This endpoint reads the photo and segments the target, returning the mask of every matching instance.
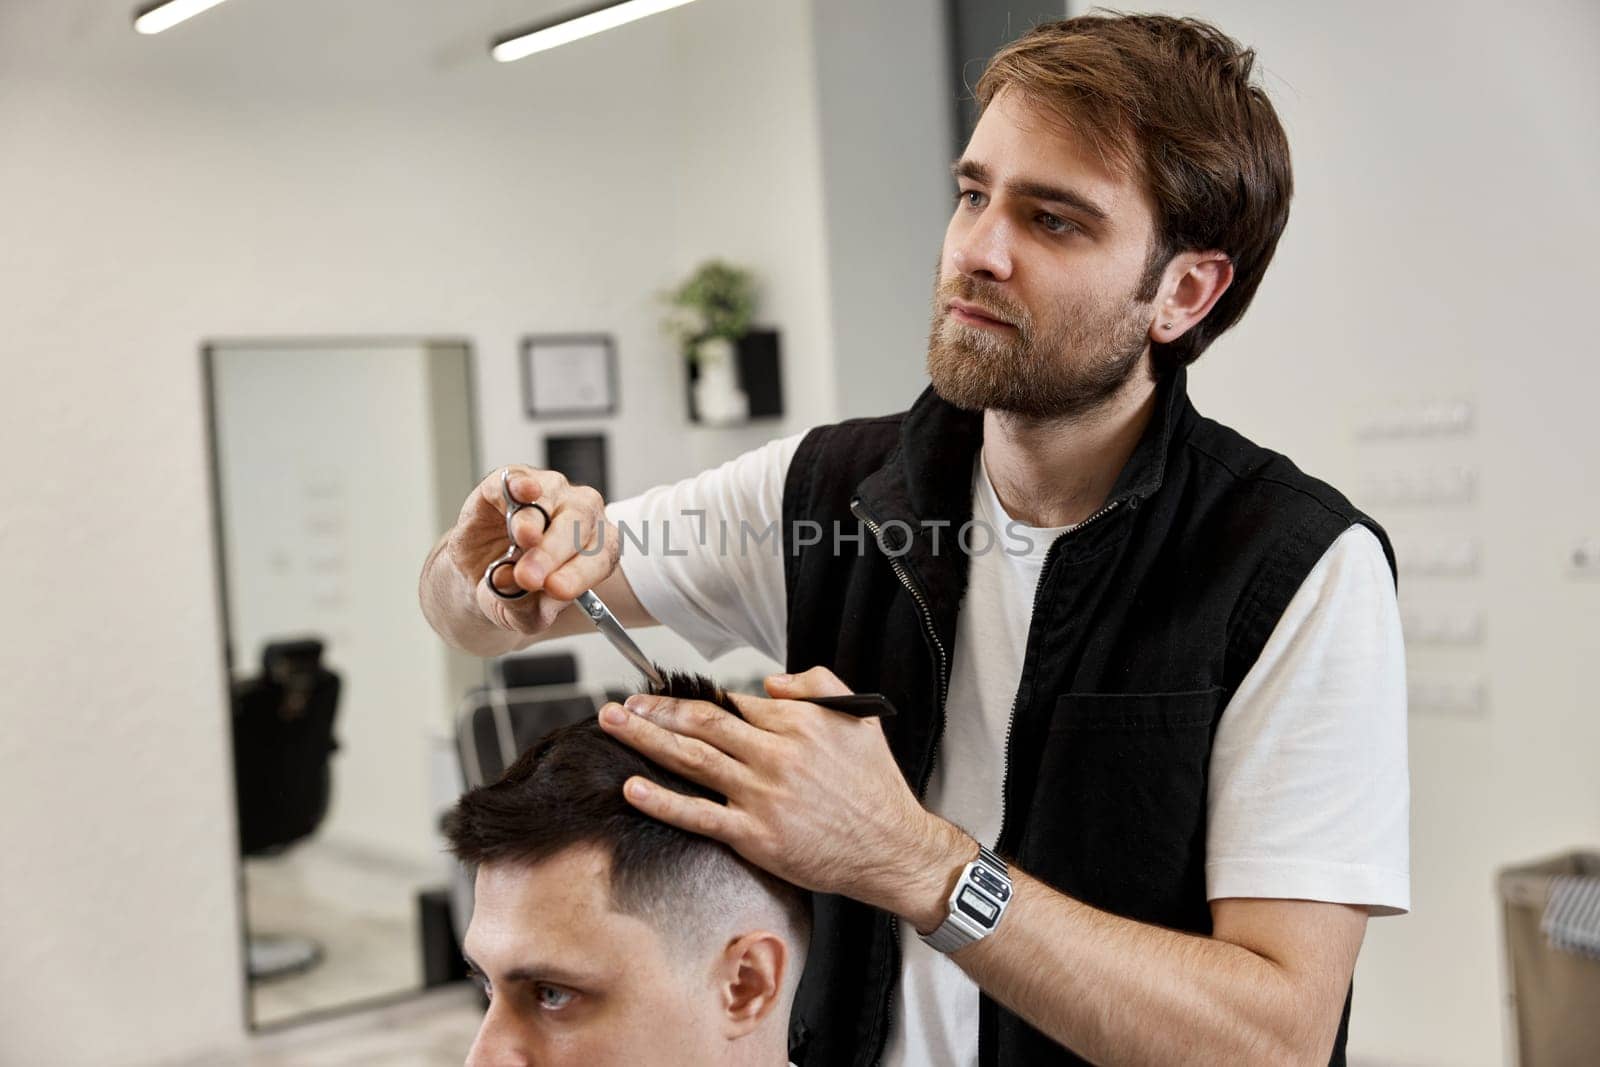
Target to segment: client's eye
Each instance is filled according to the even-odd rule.
[[[492,999],[493,991],[486,975],[474,967],[469,966],[467,972],[468,980],[479,988],[486,997]]]
[[[559,1010],[567,1006],[573,998],[574,994],[569,991],[553,986],[542,984],[536,987],[536,998],[541,1008],[553,1011]]]

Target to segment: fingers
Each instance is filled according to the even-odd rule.
[[[525,591],[515,584],[513,573],[513,563],[503,558],[496,560],[485,572],[481,585],[489,587],[491,591],[497,591],[507,597],[514,597]]]
[[[624,797],[636,808],[646,815],[689,832],[719,840],[738,850],[747,833],[746,819],[728,806],[705,798],[685,796],[637,776],[624,783]]]
[[[687,736],[653,722],[643,714],[633,713],[621,705],[607,702],[600,711],[600,722],[603,730],[667,769],[726,796],[747,780],[748,774],[736,760],[716,745],[692,736]],[[706,705],[727,719],[738,720],[712,705]],[[685,701],[671,703],[696,704],[703,702]]]
[[[593,529],[582,549],[547,573],[542,563],[535,561],[522,568],[519,560],[518,582],[526,585],[536,582],[547,594],[569,601],[575,599],[585,591],[596,587],[616,569],[620,559],[621,547],[619,535],[613,525],[603,522]]]
[[[497,469],[482,479],[465,501],[457,520],[448,537],[449,559],[460,574],[473,584],[480,584],[488,565],[505,555],[509,546],[505,514],[506,506],[501,487],[501,471],[509,471],[514,496],[520,500],[538,499],[547,510],[551,507],[549,500],[566,482],[558,472],[540,471],[520,465]],[[515,588],[510,569],[497,573],[497,586],[507,593]],[[531,524],[526,524],[525,513],[519,513],[512,529],[526,526],[534,530],[543,522],[534,511]]]
[[[481,480],[464,506],[459,520],[460,524],[490,525],[503,543],[506,536],[505,511],[515,503],[529,504],[537,503],[539,508],[520,508],[511,519],[511,530],[519,547],[527,549],[537,544],[545,532],[545,512],[553,517],[572,489],[592,491],[585,487],[572,487],[560,472],[513,464],[496,469]],[[502,473],[510,475],[505,480],[511,491],[512,501],[507,501],[502,482]],[[491,526],[496,519],[499,526]]]
[[[516,531],[519,543],[525,550],[516,567],[516,581],[520,587],[532,589],[545,588],[547,581],[571,562],[578,562],[577,570],[550,590],[571,600],[610,573],[620,548],[615,531],[607,528],[603,497],[590,486],[564,486],[548,498],[545,506],[551,515],[549,528],[545,530],[543,517],[530,507],[516,515]]]
[[[567,604],[614,572],[620,555],[620,536],[605,519],[604,500],[593,487],[572,485],[558,472],[510,464],[485,476],[469,497],[449,540],[450,557],[458,570],[473,583],[475,600],[485,617],[498,626],[532,634],[546,628]],[[494,570],[494,589],[507,594],[521,590],[547,596],[538,600],[534,595],[508,600],[495,596],[483,578],[491,564],[504,557],[512,543],[520,550],[512,564]],[[502,474],[516,503],[537,503],[539,507],[517,509],[507,523]]]
[[[490,623],[502,629],[527,634],[537,634],[549,629],[557,617],[571,602],[542,592],[533,592],[519,599],[507,600],[493,595],[485,581],[480,580],[474,588],[474,599],[479,610]],[[505,577],[511,573],[510,567],[499,569],[496,576],[496,586],[504,588]]]
[[[763,682],[770,697],[803,701],[808,697],[840,696],[849,694],[853,691],[827,668],[819,665],[799,674],[780,674],[767,677]]]
[[[766,731],[782,734],[790,720],[791,708],[786,708],[779,699],[765,699],[754,695],[729,691],[726,695],[735,705],[747,723]]]
[[[511,516],[509,530],[516,545],[525,551],[538,544],[545,537],[549,524],[545,517],[551,510],[554,494],[545,494],[545,502],[533,502],[532,506],[520,508]]]
[[[505,468],[525,473],[511,475],[512,496],[517,503],[534,504],[539,506],[518,509],[510,520],[510,528],[518,547],[528,551],[546,537],[548,527],[553,523],[563,501],[573,488],[559,472],[524,468]],[[496,495],[503,516],[507,504],[496,485]]]
[[[496,469],[481,479],[468,506],[488,506],[503,514],[507,505],[502,488],[502,472],[509,472],[509,484],[515,501],[526,503],[538,501],[548,507],[548,501],[542,499],[567,481],[559,472],[543,470],[524,465],[510,464]]]
[[[749,762],[757,756],[763,740],[760,728],[707,701],[675,699],[636,693],[627,699],[624,707],[650,723],[682,736],[702,741],[742,762]]]
[[[854,691],[827,668],[819,665],[799,674],[775,674],[764,679],[764,686],[772,700],[764,701],[749,697],[757,706],[747,709],[743,701],[739,700],[739,707],[752,721],[775,732],[796,732],[804,734],[816,726],[817,706],[805,704],[807,700],[849,695]],[[870,724],[881,732],[882,722],[875,715],[854,720],[863,724]]]

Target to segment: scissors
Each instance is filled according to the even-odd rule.
[[[591,589],[577,597],[576,602],[598,629],[622,655],[656,685],[664,687],[666,683],[653,663],[631,639],[624,628],[600,598]],[[526,596],[529,591],[519,588],[513,593],[502,592],[494,583],[494,575],[501,567],[514,565],[523,552],[514,540],[513,519],[518,511],[528,508],[536,509],[544,517],[546,530],[552,521],[549,512],[537,502],[522,502],[514,499],[509,486],[509,468],[502,471],[502,489],[506,505],[505,516],[507,534],[511,544],[505,555],[491,563],[485,573],[484,579],[492,593],[503,600],[515,600]]]

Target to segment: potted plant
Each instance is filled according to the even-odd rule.
[[[739,383],[735,357],[737,342],[748,332],[755,305],[755,285],[750,272],[715,258],[700,265],[684,283],[664,296],[670,307],[663,327],[673,337],[690,366],[691,390],[691,416],[706,423],[722,425],[744,422],[748,416],[748,399]]]

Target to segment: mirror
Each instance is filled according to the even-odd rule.
[[[415,608],[419,564],[476,484],[470,346],[454,340],[219,341],[203,349],[209,403],[225,657],[229,678],[250,1019],[258,1027],[414,992],[424,986],[421,916],[442,893],[454,873],[436,831],[438,811],[453,798],[449,749],[453,714],[461,693],[482,679],[482,664],[445,647]]]

